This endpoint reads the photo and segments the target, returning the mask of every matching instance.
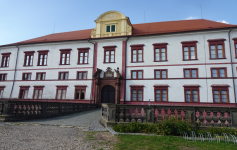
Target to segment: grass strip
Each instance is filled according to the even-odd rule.
[[[214,141],[211,144],[207,141],[203,142],[199,141],[194,142],[190,141],[185,141],[185,139],[181,137],[167,136],[156,136],[136,135],[117,135],[120,141],[114,147],[118,150],[131,150],[135,149],[152,150],[230,150],[228,149],[233,150],[237,148],[237,145],[232,144],[234,143],[226,144],[223,140],[220,144]]]

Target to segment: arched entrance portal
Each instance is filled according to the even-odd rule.
[[[103,87],[101,91],[101,103],[113,103],[114,105],[115,101],[115,88],[114,87],[110,85],[107,85]]]

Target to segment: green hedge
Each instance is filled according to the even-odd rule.
[[[129,133],[153,133],[161,135],[181,135],[184,133],[182,132],[187,132],[191,131],[191,123],[187,121],[182,120],[178,120],[178,119],[172,116],[168,119],[166,119],[156,122],[158,123],[153,124],[143,123],[145,124],[133,122],[127,125],[121,124],[115,125],[113,128],[114,130],[118,132]]]
[[[172,116],[170,118],[162,120],[160,120],[157,122],[153,124],[149,123],[139,123],[133,122],[127,125],[121,124],[114,125],[113,128],[116,132],[127,133],[151,133],[161,135],[167,135],[182,136],[184,132],[190,133],[191,129],[191,122],[184,120],[177,119],[176,117]],[[204,130],[199,130],[198,128],[195,130],[194,130],[196,134],[201,133],[205,136],[206,131],[207,132],[209,132],[213,135],[214,134],[222,135],[220,134],[223,133],[235,135],[237,136],[237,129],[227,128],[219,128],[211,127]]]

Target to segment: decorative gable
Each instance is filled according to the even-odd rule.
[[[108,37],[115,36],[132,35],[132,25],[128,17],[125,16],[121,13],[117,11],[110,11],[106,12],[101,15],[95,20],[96,26],[92,31],[91,34],[91,38]]]

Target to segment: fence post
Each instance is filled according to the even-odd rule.
[[[234,111],[230,112],[233,114],[231,114],[232,118],[232,126],[236,128],[237,128],[237,112],[232,112]]]
[[[42,103],[42,117],[45,118],[47,117],[47,113],[46,115],[47,111],[47,103]]]
[[[146,110],[146,121],[152,123],[154,123],[154,106],[151,107],[150,105]]]

